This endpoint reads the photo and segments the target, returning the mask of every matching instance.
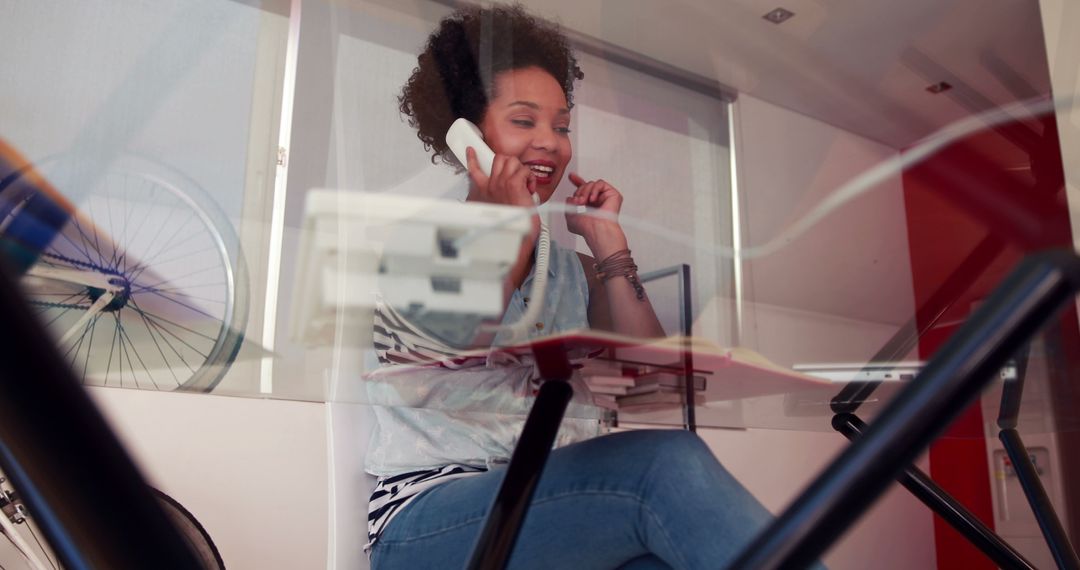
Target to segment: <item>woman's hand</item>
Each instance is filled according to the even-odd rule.
[[[573,233],[584,237],[595,258],[600,260],[615,252],[626,248],[626,238],[617,220],[623,200],[621,193],[614,187],[603,180],[587,181],[576,173],[570,172],[569,179],[577,188],[573,195],[565,200],[569,208],[566,213],[567,228]],[[592,208],[606,215],[598,216],[593,213],[579,214],[574,212],[577,206],[584,206]]]
[[[517,157],[496,154],[492,166],[490,176],[484,173],[480,167],[475,151],[471,146],[466,149],[468,173],[473,183],[467,200],[527,207],[535,206],[531,196],[536,190],[535,177],[530,169],[521,163]]]
[[[535,178],[531,170],[520,162],[516,157],[496,154],[493,162],[490,176],[484,173],[479,164],[475,150],[468,146],[466,153],[468,171],[472,182],[467,200],[532,208],[534,204],[532,195],[536,190]],[[528,274],[532,264],[532,254],[540,233],[540,218],[535,213],[531,218],[531,231],[522,241],[517,260],[510,269],[506,282],[507,289],[504,293],[504,299],[508,300],[513,290],[519,288]]]

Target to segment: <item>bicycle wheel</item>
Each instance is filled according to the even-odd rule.
[[[58,570],[61,565],[31,516],[23,506],[16,491],[9,486],[0,474],[0,514],[9,522],[0,526],[0,532],[8,541],[0,540],[0,567],[9,570],[20,568]],[[151,491],[155,496],[164,512],[206,570],[224,570],[225,565],[218,549],[209,534],[195,516],[176,500],[158,489],[151,487]]]
[[[58,561],[45,540],[44,535],[29,515],[19,499],[17,494],[10,486],[4,477],[0,473],[0,528],[0,534],[5,540],[0,540],[0,566],[6,570],[26,569],[33,570],[54,570],[60,567]]]
[[[240,349],[247,313],[247,277],[237,238],[228,219],[196,184],[182,174],[141,157],[123,157],[104,169],[76,159],[51,159],[34,166],[64,195],[77,197],[66,223],[43,250],[23,281],[28,297],[57,340],[75,372],[85,384],[163,390],[210,391],[218,383]],[[34,224],[20,224],[19,215],[25,216],[33,200],[43,200],[43,195],[24,192],[2,211],[6,219],[0,221],[0,232],[11,233]],[[18,180],[5,180],[14,193]]]
[[[224,570],[225,564],[217,548],[209,534],[195,516],[177,501],[170,496],[155,488],[151,488],[162,508],[200,561],[206,570]]]

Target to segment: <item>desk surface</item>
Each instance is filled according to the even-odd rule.
[[[762,364],[753,351],[741,351],[744,361],[731,357],[731,352],[708,342],[708,352],[693,352],[695,375],[704,381],[704,389],[697,390],[696,425],[708,428],[832,431],[830,421],[834,413],[829,404],[849,384],[812,378],[775,365]],[[308,401],[334,401],[476,413],[505,412],[524,415],[531,405],[532,395],[504,397],[492,392],[479,393],[473,385],[458,387],[444,381],[433,384],[429,379],[441,373],[431,367],[403,367],[389,375],[365,376],[363,364],[364,351],[353,350],[336,358],[343,363],[336,375],[323,370],[321,374],[298,375],[299,381],[274,383],[272,392],[261,392],[254,383],[242,384],[226,380],[212,392],[218,395]],[[678,380],[678,387],[664,392],[679,396],[683,390],[679,348],[683,339],[672,337],[661,341],[639,343],[605,333],[583,331],[538,339],[536,344],[564,344],[577,371],[574,384],[578,392],[591,391],[595,398],[604,398],[606,390],[591,383],[593,375],[613,373],[633,383],[633,376],[657,370],[657,365]],[[1053,417],[1046,373],[1048,359],[1041,344],[1037,344],[1027,365],[1027,379],[1018,422],[1022,432],[1042,433],[1066,430],[1080,431],[1080,417]],[[615,415],[603,408],[571,406],[567,416],[612,420],[624,423],[681,426],[685,423],[684,396],[653,406],[614,406]],[[859,402],[857,413],[868,422],[902,387],[906,381],[883,382]],[[1003,382],[997,382],[981,398],[987,436],[994,437]],[[242,370],[259,363],[258,359],[243,359],[234,364]],[[506,350],[528,358],[528,345]]]

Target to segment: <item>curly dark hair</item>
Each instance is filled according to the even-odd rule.
[[[494,80],[501,72],[536,66],[551,74],[562,87],[568,103],[571,107],[574,81],[583,77],[567,39],[558,25],[530,15],[519,5],[484,8],[475,6],[462,8],[443,19],[431,36],[399,98],[399,109],[415,129],[426,150],[432,151],[432,163],[438,159],[451,166],[462,167],[446,144],[445,133],[456,118],[463,117],[477,124],[482,121],[493,92]]]

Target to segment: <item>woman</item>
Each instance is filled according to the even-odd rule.
[[[539,320],[530,332],[535,336],[590,326],[648,338],[664,334],[639,282],[625,234],[616,220],[624,197],[611,183],[565,172],[573,151],[569,136],[574,81],[582,75],[559,27],[533,17],[518,7],[465,8],[444,19],[430,38],[401,97],[401,109],[433,158],[459,167],[443,138],[453,119],[462,116],[477,124],[496,155],[489,177],[480,170],[473,150],[468,151],[469,200],[532,208],[532,193],[550,201],[565,173],[575,188],[566,204],[596,208],[611,216],[566,215],[569,231],[583,237],[593,256],[581,256],[552,244],[549,286]],[[722,568],[769,518],[766,511],[721,466],[696,435],[681,431],[637,431],[598,437],[598,422],[586,414],[588,394],[579,389],[536,492],[509,565],[516,568]],[[391,375],[424,386],[433,400],[456,401],[448,390],[469,391],[473,405],[451,409],[377,408],[378,424],[369,452],[368,471],[380,477],[368,511],[372,568],[463,568],[504,471],[498,465],[509,457],[536,384],[534,368],[527,360],[457,360],[449,346],[382,306],[376,320],[376,348],[384,368],[372,375],[374,380]],[[510,293],[503,324],[516,322],[528,305],[537,223],[509,277]],[[407,366],[433,354],[445,356],[437,366]]]

